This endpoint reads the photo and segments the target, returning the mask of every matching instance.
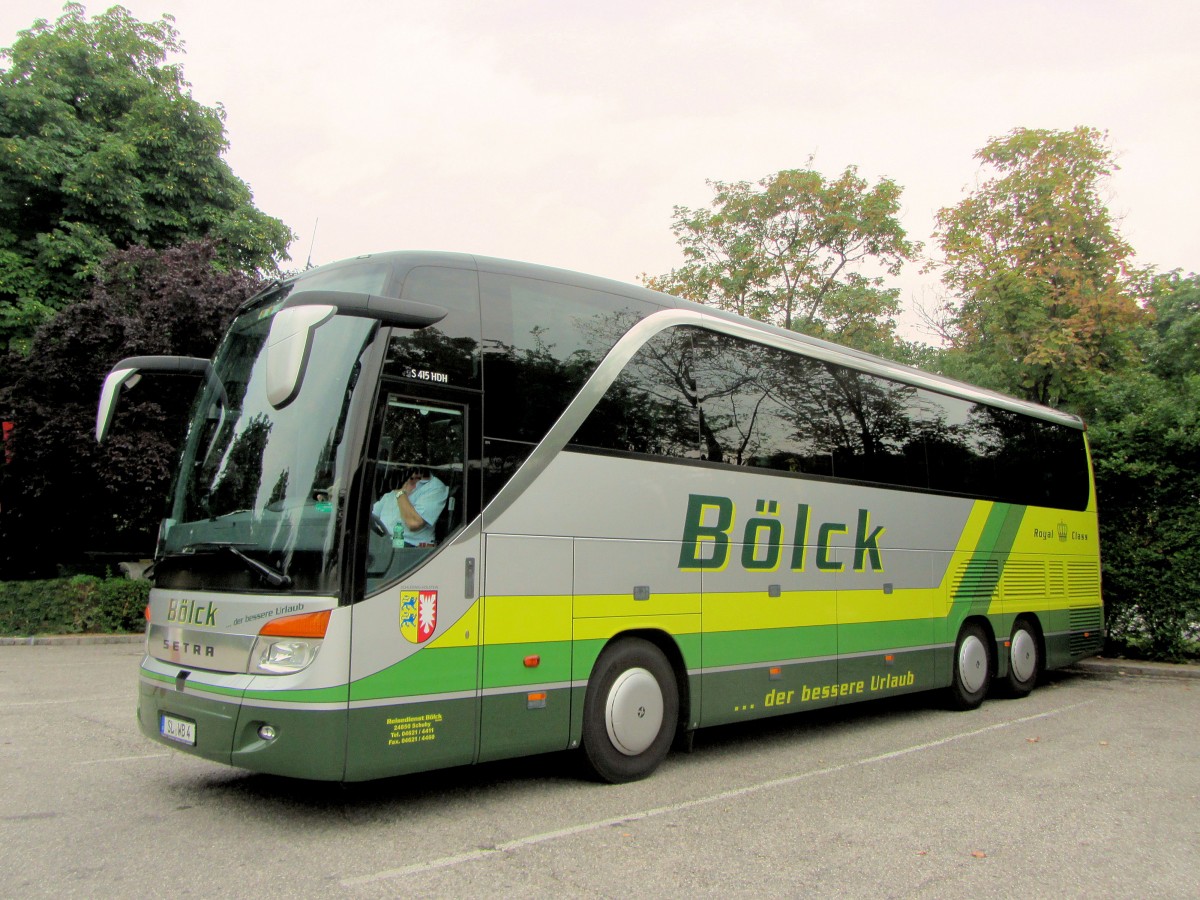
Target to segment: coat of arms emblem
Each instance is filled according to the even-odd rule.
[[[437,615],[437,590],[411,590],[401,592],[399,618],[400,629],[403,636],[412,643],[423,643],[431,637],[436,629]]]

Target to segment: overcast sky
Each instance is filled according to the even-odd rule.
[[[377,249],[447,249],[539,262],[626,280],[667,271],[683,262],[670,228],[673,206],[703,206],[712,198],[704,180],[754,181],[781,169],[811,166],[832,177],[853,163],[870,182],[889,176],[903,187],[903,226],[930,250],[935,211],[958,202],[979,175],[973,152],[1016,126],[1065,129],[1084,124],[1107,131],[1122,168],[1107,185],[1111,208],[1142,263],[1200,271],[1200,179],[1196,174],[1200,129],[1200,2],[1077,0],[1073,2],[777,0],[730,2],[508,0],[392,2],[273,0],[127,0],[122,4],[142,21],[172,13],[187,49],[182,64],[197,100],[226,107],[230,165],[253,189],[257,206],[294,229],[293,266],[325,262]],[[0,47],[37,19],[61,15],[59,0],[5,0],[0,6]],[[912,264],[896,282],[909,305],[935,300],[938,281]],[[92,15],[113,4],[91,2]]]

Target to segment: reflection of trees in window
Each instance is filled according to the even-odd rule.
[[[586,305],[557,307],[540,321],[535,306],[520,309],[524,332],[514,333],[511,344],[492,337],[486,342],[485,375],[488,394],[485,406],[485,433],[490,437],[534,443],[542,439],[615,343],[645,312],[633,308],[632,300],[628,306],[609,302],[603,309],[593,309]],[[603,295],[614,301],[624,299]]]
[[[446,317],[433,326],[397,333],[389,344],[385,372],[390,376],[423,380],[444,376],[447,380],[439,383],[460,387],[477,387],[479,379],[479,353],[481,338],[478,279],[474,271],[431,266],[413,268],[406,276],[400,297],[440,306],[447,310]]]
[[[246,426],[234,440],[220,467],[219,479],[209,495],[206,512],[213,516],[226,514],[233,511],[254,509],[263,470],[263,457],[272,427],[266,415],[260,414],[251,418]]]
[[[476,380],[478,361],[478,340],[473,337],[455,337],[442,332],[438,327],[432,326],[393,338],[389,344],[385,364],[385,374],[395,377],[420,380],[426,383],[468,386]],[[445,375],[446,381],[436,382],[429,379]]]
[[[709,461],[860,479],[924,484],[924,459],[919,440],[914,439],[908,408],[916,392],[914,388],[772,348],[718,334],[705,333],[697,342],[696,380],[700,387],[702,413],[701,428]]]
[[[574,438],[575,444],[669,457],[696,456],[709,461],[898,486],[925,488],[1013,502],[1084,508],[1088,489],[1081,439],[1077,431],[1000,408],[978,404],[815,359],[696,328],[682,327],[658,334],[637,353]]]
[[[268,506],[281,502],[286,497],[290,474],[290,469],[286,468],[281,471],[279,476],[273,486],[267,501]]]
[[[777,359],[771,348],[708,332],[696,331],[696,367],[697,401],[700,415],[699,424],[706,460],[737,465],[759,465],[774,452],[776,429],[772,428],[772,419],[777,417],[778,400],[775,396]]]
[[[461,464],[463,452],[461,416],[449,414],[439,410],[420,410],[410,406],[388,405],[378,452],[379,461],[387,465],[404,467],[419,466],[439,466],[447,464]]]
[[[660,333],[643,346],[620,374],[574,437],[573,444],[669,457],[695,457],[697,453],[697,400],[694,376],[691,334],[688,329],[676,329]]]
[[[919,438],[913,432],[913,421],[910,412],[916,390],[910,386],[827,363],[821,366],[828,374],[829,391],[827,395],[825,415],[814,422],[816,433],[824,438],[833,451],[833,476],[887,483],[924,486],[926,482],[924,450]]]

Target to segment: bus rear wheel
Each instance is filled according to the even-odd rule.
[[[606,648],[597,661],[589,681],[585,699],[582,743],[588,764],[597,777],[612,784],[642,779],[652,773],[664,759],[675,736],[678,721],[679,697],[675,673],[665,656],[654,644],[639,638],[624,638]]]
[[[951,707],[962,710],[971,710],[979,707],[986,696],[991,683],[992,671],[987,634],[978,623],[968,622],[961,628],[954,652],[953,678],[948,695]]]
[[[1041,666],[1039,642],[1035,628],[1027,618],[1021,617],[1015,621],[1010,639],[1008,674],[1006,684],[1009,694],[1015,697],[1027,696],[1035,686]]]

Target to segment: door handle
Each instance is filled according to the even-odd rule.
[[[475,598],[475,586],[476,564],[475,558],[468,557],[465,562],[465,598],[470,600]]]

